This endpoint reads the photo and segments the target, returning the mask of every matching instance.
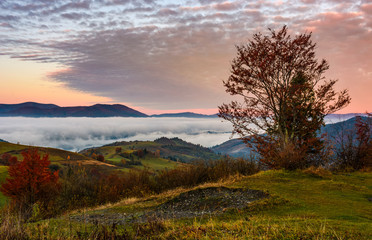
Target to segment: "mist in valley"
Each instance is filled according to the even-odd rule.
[[[189,142],[209,147],[216,145],[228,140],[231,136],[232,127],[230,123],[217,118],[210,119],[182,118],[122,118],[118,117],[108,118],[35,118],[13,117],[0,118],[0,138],[13,143],[18,143],[28,145],[58,148],[73,151],[78,151],[90,147],[94,147],[103,145],[118,141],[153,140],[164,136],[170,138],[177,137]]]
[[[237,135],[232,136],[232,124],[219,118],[124,118],[120,117],[104,118],[36,118],[14,117],[2,117],[0,120],[0,138],[9,142],[27,145],[58,148],[73,151],[78,151],[87,148],[100,146],[118,141],[153,140],[162,137],[166,137],[170,138],[177,137],[189,142],[207,147],[211,147],[222,143],[228,140],[232,137],[237,138]],[[345,120],[352,116],[331,116],[326,118],[326,123],[333,123]]]

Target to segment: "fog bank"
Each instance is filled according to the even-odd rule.
[[[85,148],[99,146],[117,141],[154,140],[160,137],[178,137],[186,141],[209,147],[216,145],[228,140],[231,135],[232,128],[231,123],[223,122],[219,119],[169,118],[122,118],[118,117],[110,118],[35,118],[13,117],[0,118],[0,138],[10,142],[31,145],[59,148],[72,151],[78,151]]]
[[[165,136],[170,138],[177,137],[189,142],[207,147],[215,146],[229,140],[231,136],[232,124],[217,118],[124,118],[120,117],[106,118],[36,118],[14,117],[2,117],[0,120],[0,139],[15,143],[19,142],[20,144],[59,148],[72,151],[78,151],[90,147],[97,147],[117,141],[152,140]],[[327,124],[345,120],[353,116],[329,116],[325,119]]]

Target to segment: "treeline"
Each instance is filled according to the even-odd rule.
[[[263,169],[284,169],[289,170],[306,169],[310,167],[320,167],[335,172],[346,172],[362,170],[368,171],[372,170],[372,115],[367,113],[367,117],[357,116],[354,121],[353,126],[348,126],[344,128],[342,123],[339,123],[337,127],[332,128],[332,132],[329,137],[326,132],[320,137],[312,137],[302,144],[290,142],[284,144],[283,140],[267,135],[257,136],[246,144],[250,145],[257,154],[257,159]]]
[[[359,170],[363,169],[370,170],[372,169],[372,115],[368,113],[366,117],[357,116],[355,120],[354,128],[348,129],[343,129],[341,124],[341,129],[337,129],[338,134],[332,139],[336,146],[333,146],[333,150],[334,160],[331,166],[332,170],[347,171]]]
[[[100,205],[111,202],[116,202],[123,198],[132,197],[141,197],[162,192],[174,188],[195,186],[202,183],[220,180],[236,174],[247,175],[253,174],[259,171],[257,164],[253,162],[240,159],[232,159],[227,157],[223,159],[214,161],[201,161],[194,164],[183,165],[173,169],[166,169],[154,172],[146,168],[142,170],[132,169],[127,173],[119,171],[107,174],[96,168],[88,168],[75,164],[69,164],[61,171],[51,167],[47,156],[41,157],[36,149],[23,153],[24,159],[9,166],[10,176],[1,187],[1,191],[11,199],[7,209],[20,215],[25,219],[33,221],[58,215],[71,210]],[[41,172],[44,178],[21,177],[27,173],[32,176],[36,171]]]

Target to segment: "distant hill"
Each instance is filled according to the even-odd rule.
[[[328,139],[332,140],[336,139],[341,136],[339,135],[346,134],[350,134],[354,136],[356,136],[356,131],[355,127],[356,121],[356,117],[353,117],[345,121],[339,122],[332,124],[328,124],[323,127],[321,131],[322,134],[326,132]],[[367,117],[363,116],[362,117],[363,121],[367,120]]]
[[[199,160],[197,159],[210,160],[218,159],[221,158],[210,149],[197,144],[193,144],[182,140],[178,138],[170,138],[163,137],[155,140],[154,142],[161,145],[162,150],[164,155],[170,157],[174,157],[178,158],[182,161],[188,162],[186,157],[184,160],[182,156],[187,156],[192,160]]]
[[[251,149],[247,147],[245,143],[240,139],[232,139],[220,144],[209,148],[213,151],[218,154],[225,154],[229,155],[233,157],[249,157],[253,153]],[[345,121],[325,125],[321,130],[321,134],[326,133],[327,137],[330,141],[334,141],[340,135],[342,131],[346,134],[347,133],[355,134],[355,130],[354,125],[355,127],[356,118],[354,114],[347,114],[352,117]],[[343,114],[339,117],[345,117]],[[361,117],[365,119],[367,117]]]
[[[335,123],[345,121],[349,119],[353,118],[357,116],[362,116],[366,117],[368,115],[364,113],[348,113],[346,114],[331,114],[327,115],[324,119],[327,125],[328,124]]]
[[[91,106],[64,107],[60,107],[56,105],[52,104],[43,104],[28,102],[29,103],[15,104],[0,104],[0,117],[10,116],[15,117],[15,116],[30,117],[148,117],[147,115],[124,105],[116,104],[112,105],[104,104],[98,104]]]
[[[167,159],[186,163],[201,159],[206,160],[213,160],[221,158],[218,154],[214,153],[211,149],[184,141],[178,138],[169,138],[163,137],[153,141],[128,141],[117,142],[100,147],[87,149],[81,151],[80,153],[85,154],[93,149],[97,152],[104,155],[104,156],[108,156],[108,160],[112,159],[115,160],[118,156],[115,155],[114,152],[116,148],[120,147],[124,150],[144,150],[149,151],[154,153],[157,152],[159,153],[159,157]]]
[[[151,117],[178,117],[195,118],[218,118],[217,114],[209,115],[193,113],[194,112],[184,112],[180,113],[167,113],[155,115],[151,115]]]
[[[240,139],[231,139],[221,144],[211,147],[210,149],[214,152],[218,154],[228,155],[232,157],[242,157],[246,158],[249,157],[252,152],[252,150],[246,146],[246,144]]]
[[[0,104],[0,114],[5,114],[7,113],[16,111],[20,109],[34,108],[39,109],[46,110],[55,108],[59,108],[59,106],[54,104],[42,104],[34,102],[24,102],[26,103],[14,104]]]

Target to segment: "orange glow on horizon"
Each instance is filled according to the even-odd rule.
[[[195,113],[200,114],[210,115],[218,113],[218,108],[200,109],[177,109],[167,110],[151,109],[140,107],[133,107],[129,105],[126,105],[136,110],[144,113],[148,115],[160,114],[173,113],[178,113],[191,112]]]
[[[28,61],[22,61],[18,59],[11,59],[4,56],[0,56],[0,77],[2,89],[0,87],[0,103],[7,104],[13,104],[27,102],[34,102],[54,104],[64,107],[71,106],[90,106],[98,103],[105,104],[113,104],[117,103],[122,104],[149,115],[168,113],[173,113],[190,112],[209,115],[218,113],[218,108],[206,108],[170,109],[152,109],[139,106],[134,103],[130,103],[118,102],[111,98],[95,95],[91,93],[84,92],[69,88],[62,83],[50,81],[48,77],[64,72],[64,73],[73,71],[69,68],[62,68],[56,65],[48,63],[40,63]],[[354,90],[349,92],[352,98],[351,104],[337,113],[341,114],[352,113],[361,113],[370,112],[372,109],[365,109],[366,103],[357,98],[353,99]],[[339,82],[343,83],[341,87],[347,87],[345,82]]]

